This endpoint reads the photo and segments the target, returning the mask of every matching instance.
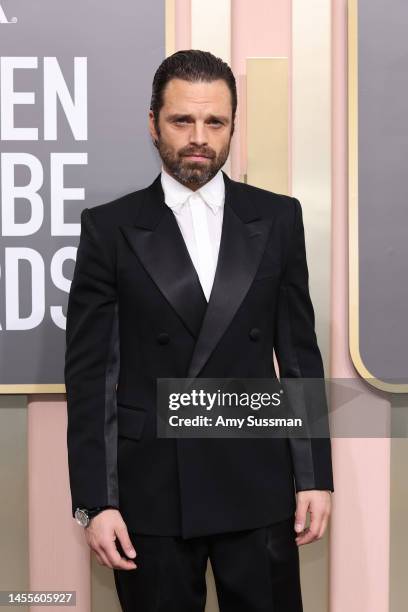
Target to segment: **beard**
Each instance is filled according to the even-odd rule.
[[[171,175],[184,185],[190,188],[199,188],[213,178],[219,170],[225,163],[229,154],[231,137],[228,142],[217,155],[214,150],[207,147],[198,148],[190,146],[176,151],[164,141],[160,134],[155,145],[165,166],[169,171]],[[207,156],[206,161],[200,160],[196,161],[185,156],[193,154]]]

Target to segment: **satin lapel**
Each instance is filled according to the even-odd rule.
[[[194,337],[198,335],[207,304],[197,273],[174,215],[169,207],[164,203],[164,195],[159,174],[151,185],[146,189],[145,197],[133,226],[122,226],[122,231],[129,244],[155,283]]]
[[[245,187],[232,180],[223,172],[226,190],[223,223],[217,267],[211,294],[201,327],[190,362],[187,377],[194,378],[198,376],[217,344],[228,327],[248,291],[261,260],[274,218],[262,218],[257,209],[255,202],[249,200]]]

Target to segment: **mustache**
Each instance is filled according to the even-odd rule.
[[[193,155],[200,156],[208,158],[212,158],[215,157],[215,153],[207,150],[203,151],[198,151],[194,150],[192,151],[186,151],[181,153],[182,156],[186,156]]]

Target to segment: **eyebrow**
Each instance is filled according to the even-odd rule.
[[[174,120],[193,119],[193,116],[190,114],[186,114],[174,113],[167,116],[167,120],[171,120],[170,121]],[[221,115],[216,115],[212,114],[207,117],[207,120],[216,120],[227,123],[229,122],[229,118],[225,116]]]

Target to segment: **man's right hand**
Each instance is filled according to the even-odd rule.
[[[121,569],[128,570],[135,569],[137,566],[134,561],[121,557],[114,540],[118,539],[123,550],[128,557],[135,557],[137,554],[133,546],[128,533],[127,527],[119,511],[115,509],[105,509],[91,519],[89,525],[85,529],[85,536],[89,546],[95,553],[98,561],[100,565],[104,565],[112,569]]]

